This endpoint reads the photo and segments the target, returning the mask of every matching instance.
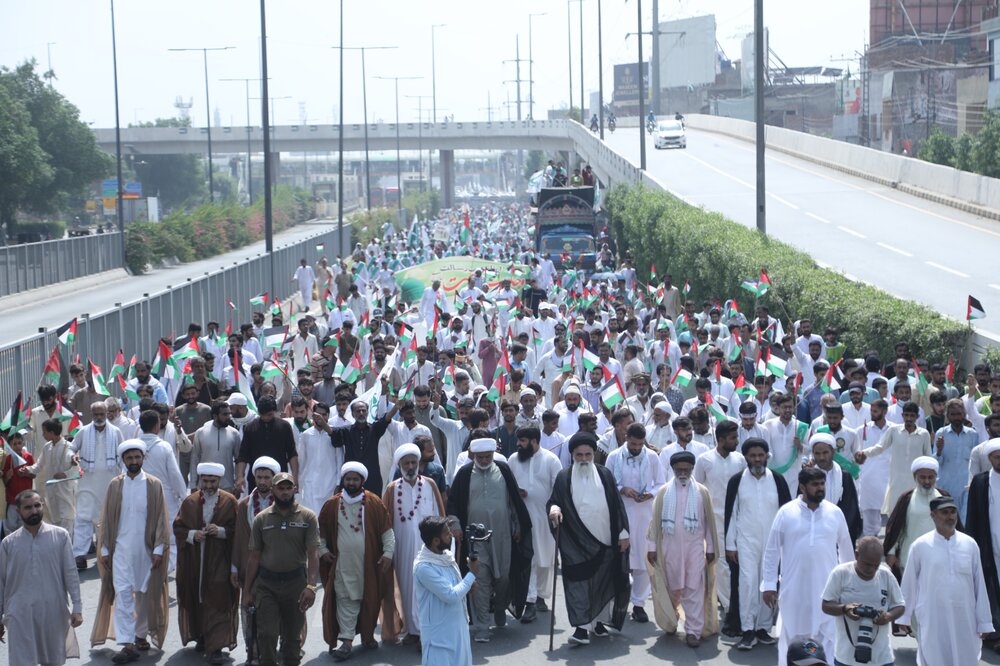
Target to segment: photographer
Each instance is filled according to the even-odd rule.
[[[882,545],[876,537],[866,536],[858,540],[855,553],[855,561],[838,565],[830,574],[823,596],[822,609],[824,613],[838,617],[834,664],[838,666],[853,666],[857,664],[872,664],[876,666],[889,666],[895,662],[890,642],[891,632],[888,625],[904,613],[904,602],[899,585],[888,567],[882,563]]]
[[[474,585],[480,566],[478,561],[470,558],[467,564],[469,571],[463,578],[451,553],[452,542],[454,535],[445,517],[429,516],[420,521],[419,528],[423,545],[414,563],[414,591],[422,634],[435,639],[422,641],[422,664],[453,664],[457,666],[471,666],[472,660],[470,639],[465,609],[465,598]]]

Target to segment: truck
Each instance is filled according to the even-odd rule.
[[[596,239],[596,217],[594,209],[594,186],[580,186],[578,187],[542,188],[536,196],[537,210],[535,214],[536,232],[536,250],[539,255],[548,253],[556,268],[570,268],[578,265],[587,272],[595,271],[597,254]]]

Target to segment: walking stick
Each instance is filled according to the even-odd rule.
[[[556,598],[557,584],[558,564],[559,542],[561,523],[556,526],[555,541],[552,570],[552,602],[550,610],[549,646],[548,650],[553,652],[555,618],[556,612]]]

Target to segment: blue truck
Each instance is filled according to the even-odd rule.
[[[557,268],[567,268],[578,266],[588,272],[595,270],[597,256],[596,237],[596,217],[594,209],[595,188],[589,185],[580,187],[542,188],[536,196],[537,205],[536,220],[536,250],[539,255],[548,253]]]

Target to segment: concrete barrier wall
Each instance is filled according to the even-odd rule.
[[[1000,179],[990,178],[948,167],[827,138],[769,125],[766,129],[767,147],[860,177],[894,187],[904,192],[982,216],[1000,220]],[[685,117],[690,128],[723,134],[751,142],[755,141],[755,125],[751,122],[726,117],[692,114]]]

